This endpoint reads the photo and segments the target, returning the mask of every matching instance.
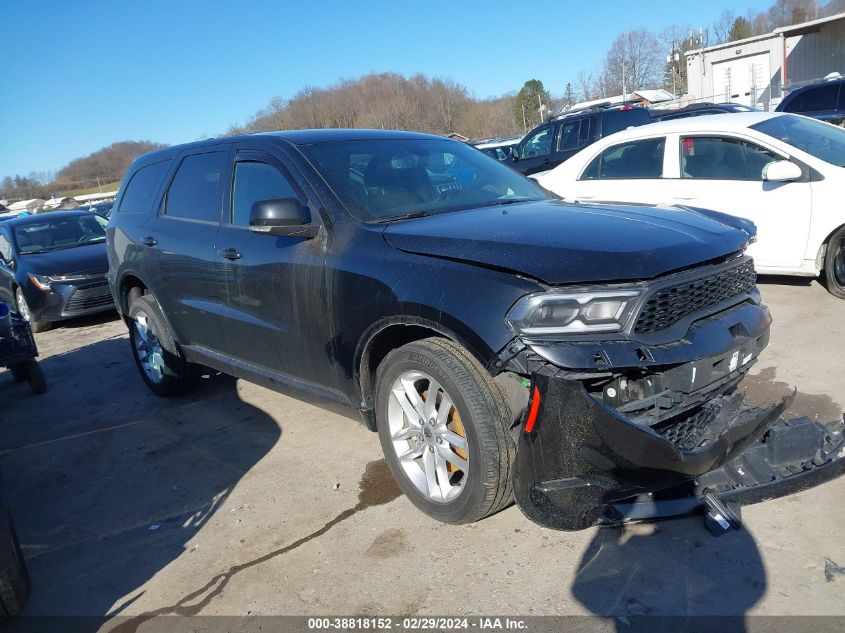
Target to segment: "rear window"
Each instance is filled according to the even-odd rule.
[[[606,136],[625,129],[631,127],[647,124],[652,122],[651,116],[645,109],[636,107],[628,110],[611,110],[604,113],[602,121],[602,136]]]
[[[648,179],[656,179],[661,178],[665,145],[665,137],[632,141],[612,146],[606,149],[594,159],[582,174],[580,180]]]
[[[220,184],[225,162],[226,152],[218,151],[186,156],[179,166],[167,194],[164,211],[167,216],[200,221],[215,222],[220,220],[221,205]]]
[[[806,90],[790,101],[784,109],[787,112],[813,112],[827,110],[832,110],[837,108],[837,100],[840,87],[838,84],[832,84]]]
[[[169,160],[145,166],[136,171],[128,183],[120,205],[119,212],[141,213],[148,210],[153,197],[157,191],[170,163]]]

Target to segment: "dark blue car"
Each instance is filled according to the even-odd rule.
[[[44,214],[20,217],[0,223],[0,300],[16,307],[19,314],[31,324],[33,331],[38,332],[48,329],[53,322],[92,313],[113,309],[114,305],[108,286],[106,276],[108,265],[105,244],[106,219],[86,211],[61,211]]]

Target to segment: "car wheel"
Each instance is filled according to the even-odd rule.
[[[840,227],[829,240],[825,260],[824,272],[828,291],[835,296],[845,299],[845,227]]]
[[[11,563],[4,574],[0,575],[0,620],[8,618],[19,614],[25,604],[30,592],[30,580],[18,539],[13,525],[10,530]]]
[[[21,364],[26,374],[26,380],[28,381],[31,391],[36,395],[40,395],[46,392],[47,388],[46,378],[41,367],[36,360],[30,359]]]
[[[20,287],[17,287],[15,294],[17,311],[21,318],[29,323],[31,330],[35,333],[43,332],[50,329],[51,325],[49,322],[40,320],[33,319],[32,314],[30,310]]]
[[[465,523],[479,520],[507,506],[512,501],[511,469],[516,450],[509,429],[512,418],[502,393],[476,359],[460,346],[446,339],[430,338],[408,344],[391,352],[379,366],[377,374],[377,423],[380,440],[387,463],[400,488],[415,506],[435,519],[449,523]]]
[[[187,392],[194,384],[194,372],[184,357],[168,329],[157,302],[149,294],[135,298],[130,307],[128,313],[130,323],[129,336],[135,362],[144,381],[153,392],[161,396],[170,396]]]

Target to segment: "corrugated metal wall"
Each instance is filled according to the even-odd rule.
[[[820,78],[835,71],[845,74],[845,20],[824,25],[819,32],[799,36],[787,37],[786,42],[787,57],[786,85],[805,82]]]

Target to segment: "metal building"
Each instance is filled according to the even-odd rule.
[[[686,52],[688,87],[688,98],[692,101],[735,102],[768,110],[773,109],[784,95],[784,90],[818,80],[833,72],[845,73],[845,12],[836,15],[777,29],[771,33]]]

